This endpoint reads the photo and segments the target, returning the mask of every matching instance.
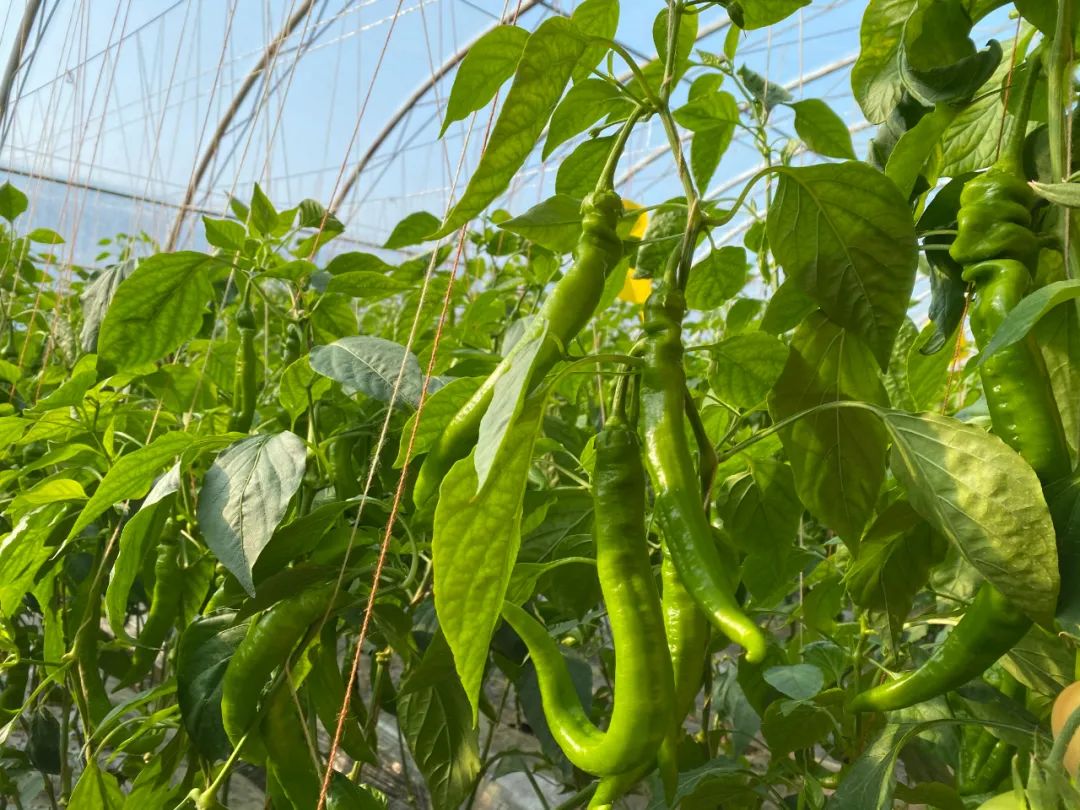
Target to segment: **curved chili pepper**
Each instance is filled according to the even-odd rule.
[[[539,381],[564,353],[566,348],[591,318],[601,298],[607,277],[622,257],[622,245],[615,228],[623,209],[621,198],[613,190],[590,193],[582,202],[583,230],[575,251],[575,261],[565,275],[559,280],[524,334],[514,346],[521,347],[528,345],[547,327],[547,336],[534,361],[529,386]],[[423,504],[434,496],[443,478],[456,461],[466,456],[475,444],[483,416],[491,402],[496,382],[507,373],[517,360],[518,353],[512,348],[473,395],[461,408],[446,427],[422,464],[414,486],[413,497],[416,504]]]
[[[152,668],[162,645],[180,613],[183,588],[184,569],[180,565],[177,539],[166,530],[159,544],[154,569],[155,576],[150,603],[150,608],[138,639],[131,665],[120,684],[121,688],[139,682]]]
[[[713,626],[746,649],[748,662],[763,660],[767,641],[762,632],[742,610],[728,589],[722,571],[723,565],[699,493],[699,482],[684,427],[685,379],[681,330],[686,307],[683,294],[664,283],[656,285],[646,304],[646,347],[641,400],[647,464],[656,496],[655,509],[674,567],[687,590]]]
[[[645,540],[645,480],[637,434],[616,414],[595,439],[596,461],[594,492],[597,573],[608,612],[616,658],[613,711],[607,732],[602,732],[593,725],[581,705],[559,649],[544,627],[522,608],[505,602],[502,615],[527,645],[537,673],[542,702],[552,735],[573,765],[596,776],[611,776],[652,764],[662,740],[670,733],[674,704],[674,684],[671,661],[665,649],[657,643],[665,633],[660,602]]]
[[[230,741],[236,746],[253,727],[258,711],[260,692],[274,670],[285,662],[294,648],[303,638],[313,623],[322,617],[329,608],[334,589],[332,584],[311,589],[281,601],[268,610],[259,621],[251,623],[244,639],[237,648],[226,669],[222,682],[221,706],[223,726]],[[246,744],[254,757],[263,753],[260,743],[249,736]]]

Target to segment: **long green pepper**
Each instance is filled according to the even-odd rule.
[[[607,277],[622,257],[622,245],[615,228],[623,211],[622,199],[612,190],[598,190],[586,196],[581,205],[582,233],[576,248],[574,264],[557,283],[515,347],[525,347],[547,329],[547,336],[534,361],[528,388],[540,381],[564,353],[567,347],[591,318],[601,298]],[[466,456],[476,443],[481,421],[492,399],[496,384],[518,360],[519,352],[512,348],[473,395],[461,408],[446,427],[420,468],[413,490],[414,503],[421,505],[433,497],[446,474],[455,462]]]
[[[236,313],[236,324],[238,331],[240,344],[235,365],[233,395],[233,411],[229,426],[230,431],[245,433],[249,431],[254,419],[257,397],[257,357],[255,344],[256,324],[254,313],[250,305],[250,287],[253,282],[248,281]]]
[[[334,589],[333,584],[311,589],[281,601],[268,610],[258,622],[252,622],[244,639],[237,648],[226,669],[222,682],[221,710],[224,729],[230,741],[238,746],[246,734],[250,735],[244,747],[255,757],[266,755],[261,742],[249,733],[255,726],[261,691],[275,669],[283,664],[314,623],[324,615],[329,608]]]
[[[597,776],[611,776],[651,765],[662,742],[671,732],[675,695],[671,661],[665,648],[657,643],[664,635],[663,616],[645,537],[645,479],[639,443],[635,432],[617,413],[597,436],[594,496],[597,573],[609,617],[616,661],[613,710],[607,732],[597,730],[582,707],[558,647],[544,627],[522,608],[505,602],[502,615],[527,645],[536,670],[544,709],[552,735],[573,765]]]
[[[984,349],[1007,315],[1025,295],[1036,271],[1039,245],[1030,228],[1035,196],[1022,177],[1022,149],[1037,70],[1028,73],[1014,130],[998,161],[986,172],[968,182],[961,193],[957,235],[949,254],[964,267],[963,278],[974,286],[969,320],[977,346]],[[1071,464],[1063,425],[1052,391],[1045,362],[1034,336],[1029,333],[1024,339],[996,353],[980,366],[980,375],[994,433],[1021,454],[1046,486],[1069,474]],[[1024,636],[1032,621],[988,583],[984,582],[964,617],[921,668],[855,696],[849,707],[856,711],[887,711],[907,707],[955,689],[986,670]]]
[[[647,464],[656,496],[655,509],[673,565],[686,589],[713,626],[746,649],[748,662],[763,660],[766,649],[766,639],[762,632],[742,610],[732,594],[722,574],[723,566],[699,493],[699,482],[684,425],[686,379],[683,367],[682,322],[686,310],[684,295],[664,281],[656,285],[645,306],[646,347],[641,399]]]
[[[152,669],[162,645],[177,619],[181,610],[184,570],[180,564],[177,537],[167,528],[159,544],[154,569],[154,581],[148,614],[138,638],[131,665],[121,682],[120,686],[128,686],[139,681]]]

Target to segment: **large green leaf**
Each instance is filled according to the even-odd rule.
[[[28,208],[28,197],[9,182],[5,181],[0,187],[0,215],[10,223],[14,223],[14,220]]]
[[[416,356],[395,342],[372,336],[351,336],[341,338],[328,345],[315,347],[309,355],[310,366],[315,372],[340,382],[346,394],[362,393],[382,402],[398,405],[404,403],[414,408],[418,405],[423,385],[423,374]]]
[[[517,234],[541,246],[558,253],[568,253],[576,246],[582,229],[581,200],[564,194],[557,194],[532,207],[523,214],[500,223],[498,227],[511,233]]]
[[[917,263],[916,241],[910,211],[903,196],[885,175],[864,163],[850,162],[781,169],[776,195],[766,221],[770,246],[785,271],[835,322],[865,339],[882,369],[887,365],[893,341],[905,316],[914,282]]]
[[[206,474],[198,499],[198,520],[205,542],[225,568],[232,573],[246,590],[253,594],[252,568],[284,515],[290,500],[300,485],[306,465],[306,446],[302,439],[289,431],[255,436],[236,442],[217,458]]]
[[[500,25],[487,32],[471,45],[456,74],[447,105],[440,133],[440,138],[451,123],[465,118],[471,113],[484,107],[490,102],[504,82],[512,76],[529,38],[528,32],[514,25]]]
[[[1058,562],[1054,530],[1039,480],[1028,464],[1000,439],[978,427],[931,413],[917,415],[883,410],[882,418],[892,437],[891,469],[906,488],[912,506],[934,529],[956,544],[967,560],[1002,593],[1038,621],[1049,620],[1054,614],[1059,588]]]
[[[179,641],[176,663],[177,694],[181,717],[187,732],[199,753],[211,760],[225,759],[233,749],[224,729],[221,714],[221,700],[222,682],[228,664],[248,629],[247,622],[236,624],[234,612],[228,611],[197,618],[184,630]]]
[[[458,808],[468,795],[481,771],[478,736],[473,724],[468,700],[454,672],[454,661],[443,635],[436,634],[415,670],[403,682],[397,702],[398,718],[407,743],[431,793],[432,805],[437,810]]]
[[[186,251],[182,252],[158,254],[141,261],[136,269],[121,282],[111,301],[98,335],[97,344],[100,365],[107,373],[130,368],[144,362],[157,360],[178,348],[197,333],[202,324],[203,313],[213,294],[207,271],[218,260],[201,253]]]
[[[435,605],[440,624],[453,654],[456,669],[472,708],[474,724],[477,717],[480,688],[490,640],[496,626],[521,541],[522,500],[530,466],[532,450],[544,410],[543,399],[530,400],[508,432],[502,448],[494,460],[487,485],[477,493],[477,477],[473,454],[457,462],[443,480],[435,513],[432,544]]]
[[[122,810],[124,799],[117,780],[113,774],[101,770],[95,758],[91,758],[72,791],[68,806],[82,810]]]
[[[544,21],[530,36],[519,61],[513,83],[493,129],[488,144],[464,193],[447,215],[441,226],[430,238],[440,238],[452,232],[475,216],[504,191],[533,148],[560,98],[585,47],[585,42],[571,21],[561,17],[553,17]]]
[[[105,597],[105,611],[109,624],[117,638],[131,640],[126,628],[128,597],[131,589],[142,568],[143,562],[150,548],[158,541],[160,532],[175,498],[173,497],[180,487],[180,466],[176,465],[158,480],[143,502],[138,511],[124,524],[118,543],[119,549],[111,571]]]
[[[547,339],[547,326],[542,317],[536,316],[518,342],[514,344],[512,351],[513,362],[508,370],[496,380],[491,401],[480,422],[477,442],[474,452],[474,464],[477,475],[477,490],[482,489],[486,485],[496,463],[503,451],[504,444],[511,439],[513,425],[522,413],[536,360]]]
[[[556,147],[582,132],[613,111],[628,106],[625,99],[613,83],[595,78],[589,78],[578,82],[569,91],[553,112],[542,152],[542,158],[547,160]]]
[[[807,508],[840,534],[842,540],[854,547],[874,509],[885,473],[887,438],[878,418],[862,409],[838,408],[812,413],[779,433],[791,463],[799,495]],[[888,398],[873,368],[873,358],[864,343],[819,313],[809,316],[795,331],[786,365],[769,398],[769,408],[775,420],[834,401],[853,400],[884,405]]]
[[[917,0],[871,0],[864,11],[860,32],[860,52],[851,72],[851,84],[855,97],[867,119],[875,123],[884,122],[900,99],[902,91],[899,75],[899,53],[903,37],[904,25],[908,17],[917,6]]]
[[[39,571],[56,549],[47,544],[46,540],[65,510],[64,505],[57,504],[44,507],[24,515],[6,535],[0,537],[0,616],[11,617],[22,608],[24,595],[32,589]]]

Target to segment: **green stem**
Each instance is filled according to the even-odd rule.
[[[646,112],[643,108],[637,107],[628,117],[620,129],[602,172],[596,184],[596,192],[614,189],[614,174],[628,139],[635,125]]]

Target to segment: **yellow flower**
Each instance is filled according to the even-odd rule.
[[[618,296],[619,299],[634,304],[643,304],[651,293],[652,287],[652,280],[647,278],[634,279],[635,267],[630,267],[627,271],[624,285]],[[648,223],[648,214],[644,212],[639,215],[630,232],[631,237],[641,238],[644,234]],[[640,208],[639,204],[629,201],[624,201],[624,208],[631,210]]]

